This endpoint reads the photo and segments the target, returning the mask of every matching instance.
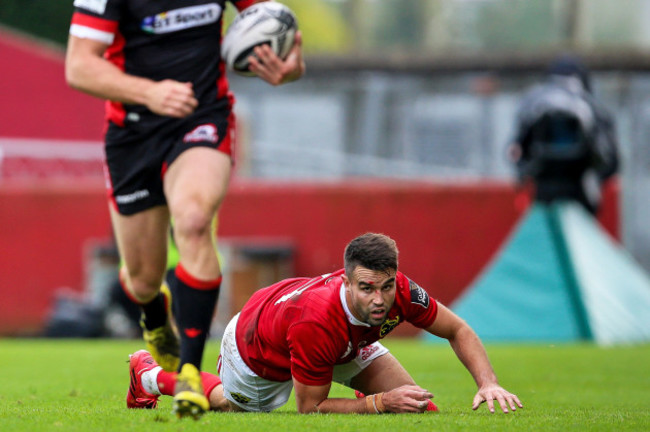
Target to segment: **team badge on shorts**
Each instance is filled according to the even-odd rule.
[[[218,139],[217,129],[214,124],[204,124],[198,126],[184,136],[183,142],[187,143],[194,142],[206,142],[217,143]]]
[[[241,393],[233,393],[231,392],[230,394],[233,399],[237,402],[244,404],[246,404],[250,402],[251,400],[251,398],[245,396],[240,394]]]

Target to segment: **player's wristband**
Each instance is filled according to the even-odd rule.
[[[374,400],[375,404],[375,408],[378,412],[379,413],[384,413],[386,410],[385,406],[383,403],[383,397],[384,393],[382,392],[375,395],[374,394],[375,398]]]
[[[373,413],[380,414],[385,412],[385,407],[382,401],[383,393],[384,392],[367,396],[366,397],[366,406],[368,413]]]

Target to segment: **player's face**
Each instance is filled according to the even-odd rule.
[[[395,300],[396,282],[396,274],[395,270],[383,271],[374,271],[361,267],[357,267],[351,275],[344,276],[350,309],[357,319],[373,326],[380,326],[384,321]]]

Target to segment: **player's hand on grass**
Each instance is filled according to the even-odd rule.
[[[481,387],[475,396],[473,402],[472,409],[475,410],[484,402],[486,402],[489,410],[493,413],[495,412],[495,406],[494,401],[496,400],[504,413],[509,413],[508,405],[512,411],[516,411],[516,406],[523,408],[522,404],[516,395],[509,392],[498,385],[494,384],[491,385]]]
[[[387,412],[398,413],[416,413],[426,411],[429,399],[433,398],[433,394],[426,390],[416,385],[405,385],[384,393],[382,400],[383,403]]]
[[[285,83],[296,80],[302,76],[305,70],[305,64],[302,57],[302,40],[301,33],[297,31],[295,37],[294,43],[285,60],[283,60],[273,51],[269,45],[261,45],[254,48],[255,56],[249,56],[249,69],[260,78],[272,85],[276,86]]]
[[[179,118],[182,118],[192,114],[198,105],[198,101],[195,97],[191,82],[184,83],[168,79],[154,83],[145,91],[146,102],[146,106],[153,112],[160,115]]]

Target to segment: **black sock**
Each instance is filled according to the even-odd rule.
[[[172,286],[174,313],[180,336],[181,355],[179,368],[186,363],[191,363],[200,370],[206,340],[208,336],[218,298],[221,279],[209,282],[202,282],[194,279],[179,265],[176,270],[168,279]]]
[[[165,307],[164,297],[160,292],[153,300],[148,303],[141,305],[141,309],[144,315],[144,325],[147,330],[152,330],[159,327],[162,327],[165,323],[167,319],[167,313]]]

